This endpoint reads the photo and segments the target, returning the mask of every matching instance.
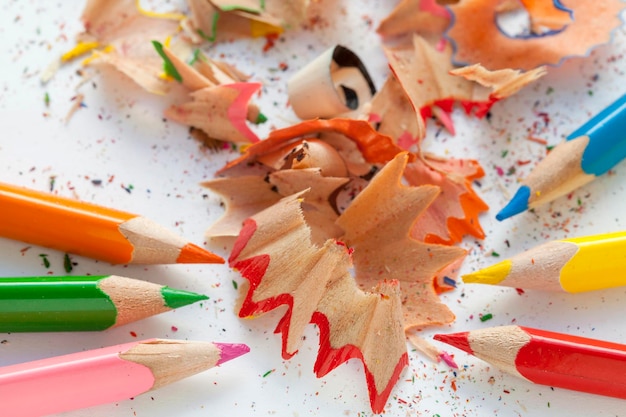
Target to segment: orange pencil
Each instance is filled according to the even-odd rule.
[[[221,257],[187,241],[169,230],[141,216],[96,205],[2,183],[0,183],[0,236],[117,264],[224,263]]]

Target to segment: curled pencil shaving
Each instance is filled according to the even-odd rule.
[[[163,95],[170,90],[169,73],[163,74],[164,59],[170,71],[174,72],[178,81],[191,92],[191,102],[173,106],[165,111],[165,116],[204,131],[209,139],[239,143],[257,142],[258,138],[248,125],[247,121],[255,123],[265,121],[257,106],[249,102],[250,98],[261,86],[256,83],[245,83],[248,77],[227,64],[213,60],[196,51],[192,66],[166,45],[156,42],[154,47],[149,43],[155,39],[169,38],[176,30],[180,20],[154,17],[139,8],[130,0],[118,0],[112,4],[93,0],[84,8],[83,19],[87,35],[93,37],[100,43],[106,42],[110,47],[95,52],[92,61],[111,64],[149,92]],[[155,47],[163,53],[162,58],[155,52]]]
[[[385,48],[385,52],[390,64],[393,74],[399,82],[414,110],[425,119],[440,111],[449,114],[455,102],[460,102],[468,114],[473,113],[478,117],[484,117],[495,102],[516,92],[527,84],[536,80],[545,74],[545,69],[540,67],[526,73],[510,70],[491,72],[477,65],[467,68],[454,69],[450,61],[451,48],[448,46],[439,52],[420,37],[414,34],[412,47],[399,49]],[[417,145],[425,135],[424,120],[420,120],[418,115],[416,134],[414,140]]]
[[[392,138],[403,149],[409,150],[413,144],[418,142],[418,138],[422,138],[425,134],[422,119],[416,117],[416,111],[397,78],[393,76],[389,76],[386,80],[383,86],[373,98],[370,104],[369,111],[369,121],[377,127],[377,131]]]
[[[375,93],[375,86],[364,64],[356,54],[346,47],[339,45],[335,45],[324,52],[303,67],[289,79],[287,86],[289,102],[295,114],[301,119],[344,117],[345,118],[358,118]]]
[[[346,164],[339,151],[322,139],[312,137],[308,138],[304,138],[289,142],[275,150],[264,154],[258,155],[256,160],[269,167],[275,170],[288,169],[292,168],[294,169],[319,168],[321,175],[344,177],[348,175],[348,169]]]
[[[601,2],[574,0],[563,1],[561,6],[546,1],[532,0],[523,0],[522,4],[528,13],[532,32],[529,36],[512,37],[506,34],[496,23],[497,8],[500,0],[465,0],[449,7],[453,15],[452,24],[446,34],[454,46],[453,61],[460,64],[468,64],[479,63],[486,68],[492,70],[508,68],[530,70],[542,65],[560,65],[565,59],[575,56],[586,56],[593,48],[610,41],[612,31],[621,25],[620,13],[626,6],[621,0],[609,0]]]
[[[323,160],[325,166],[334,168],[325,175],[338,177],[347,176],[343,172],[347,168],[349,177],[367,176],[376,165],[370,162],[386,162],[403,150],[394,144],[390,137],[376,132],[367,122],[350,119],[310,120],[284,129],[273,131],[268,138],[247,148],[244,154],[219,170],[217,174],[224,174],[240,166],[254,162],[260,162],[272,170],[282,169],[286,156],[303,143],[302,136],[319,135],[319,139],[311,138],[306,140],[311,145],[316,144],[320,146],[308,148],[308,153],[315,151],[321,152],[314,158],[317,162],[306,167],[318,166]],[[408,157],[421,167],[418,171],[412,162],[406,170],[406,178],[414,185],[428,185],[431,180],[444,188],[446,192],[438,195],[433,205],[416,224],[414,237],[425,239],[432,243],[450,244],[459,242],[466,233],[478,237],[484,236],[478,220],[479,213],[486,210],[487,206],[471,188],[471,181],[481,177],[485,173],[476,161],[451,160],[448,164],[430,155],[417,158],[411,153]],[[310,159],[301,154],[303,164]],[[369,162],[365,155],[371,156]]]
[[[204,131],[211,137],[221,140],[237,143],[251,143],[258,142],[259,138],[247,125],[250,97],[260,89],[261,84],[255,83],[236,83],[204,88],[190,93],[192,101],[178,105],[174,105],[165,110],[164,116],[177,122],[195,127]]]
[[[164,45],[162,48],[165,55],[170,61],[180,76],[182,85],[191,91],[214,86],[248,81],[250,76],[241,72],[235,67],[225,62],[213,59],[204,54],[198,48],[194,51],[190,61],[187,62],[170,48]],[[189,48],[184,48],[184,52],[189,52]]]
[[[269,175],[269,182],[275,186],[280,195],[286,196],[309,189],[303,198],[301,206],[306,223],[311,230],[311,239],[314,244],[321,244],[329,238],[336,238],[341,236],[341,229],[335,224],[338,214],[334,196],[350,179],[346,177],[333,177],[323,176],[320,168],[305,168],[303,169],[286,169],[277,171]]]
[[[457,68],[450,71],[450,74],[462,77],[470,81],[474,81],[487,88],[486,90],[473,92],[472,101],[485,101],[495,99],[501,99],[513,95],[530,83],[535,81],[547,73],[547,69],[543,66],[524,72],[518,70],[506,69],[491,71],[487,70],[478,64]]]
[[[351,179],[344,177],[324,177],[319,168],[305,168],[303,169],[285,169],[269,173],[265,180],[260,176],[246,175],[248,176],[219,178],[201,183],[203,186],[220,195],[226,207],[225,214],[204,233],[209,237],[224,236],[235,236],[240,232],[243,220],[264,209],[276,203],[279,199],[307,189],[309,191],[302,197],[301,208],[307,224],[311,230],[311,238],[314,244],[320,244],[329,238],[335,238],[341,236],[341,229],[334,224],[338,216],[335,204],[334,194]]]
[[[439,189],[434,186],[415,187],[401,185],[401,178],[409,157],[406,152],[397,155],[382,168],[340,215],[332,205],[330,195],[348,179],[324,176],[321,169],[313,167],[280,169],[269,173],[268,180],[279,194],[295,192],[245,220],[233,248],[229,262],[250,282],[241,289],[247,293],[240,302],[240,317],[254,316],[286,304],[289,310],[276,327],[283,337],[283,357],[288,358],[297,351],[305,326],[312,321],[320,326],[320,350],[315,367],[316,374],[321,377],[349,358],[361,358],[365,365],[372,409],[380,413],[407,360],[404,330],[435,324],[450,323],[454,318],[453,313],[438,300],[434,278],[464,257],[466,251],[457,247],[427,244],[409,237],[412,225],[437,194]],[[307,218],[307,205],[314,213],[328,217],[324,227],[333,219],[335,224],[331,229],[319,228],[315,215],[310,224]],[[212,182],[224,190],[229,189],[239,181],[261,181],[234,177]],[[380,336],[393,342],[381,352]],[[314,228],[320,229],[313,242]],[[354,263],[355,278],[349,273]],[[309,183],[312,187],[300,192]]]
[[[119,48],[112,46],[101,51],[95,51],[89,64],[108,64],[128,77],[145,90],[153,94],[164,95],[170,91],[171,85],[167,81],[160,77],[162,61],[154,52],[154,48],[150,44],[148,40],[143,38],[134,43],[131,39],[123,39]]]
[[[166,46],[160,46],[165,56],[176,72],[182,85],[191,91],[192,101],[179,105],[174,105],[164,111],[165,116],[178,122],[192,126],[201,130],[210,138],[214,140],[239,143],[246,142],[255,142],[259,139],[248,126],[247,122],[258,123],[263,122],[262,116],[257,106],[250,102],[250,98],[261,86],[257,83],[245,83],[248,77],[227,64],[219,61],[213,60],[203,54],[199,50],[194,53],[193,65],[186,62]],[[233,91],[239,91],[238,95]]]
[[[346,247],[328,239],[321,248],[310,242],[310,231],[300,210],[299,193],[285,198],[275,205],[245,221],[242,231],[233,248],[229,263],[249,281],[249,288],[238,315],[244,317],[261,314],[282,305],[289,307],[275,330],[283,335],[283,357],[288,358],[295,354],[300,345],[305,327],[311,322],[320,327],[320,348],[315,366],[316,374],[321,377],[349,359],[357,358],[363,361],[373,410],[380,412],[408,360],[402,329],[398,285],[392,281],[384,282],[370,292],[360,291],[349,272],[350,258]],[[381,338],[387,343],[381,344]]]
[[[226,178],[218,178],[201,183],[202,186],[207,188],[219,195],[222,199],[225,206],[225,213],[204,234],[209,237],[224,236],[237,236],[241,230],[242,225],[244,220],[278,202],[281,197],[276,191],[272,189],[272,185],[259,176],[249,175],[245,176]]]
[[[327,120],[317,119],[302,122],[292,126],[272,131],[267,138],[247,148],[242,156],[228,163],[216,173],[219,175],[241,164],[256,160],[259,156],[268,154],[287,144],[297,141],[304,137],[315,136],[326,133],[337,133],[354,142],[365,160],[370,163],[385,163],[403,150],[396,145],[390,137],[376,132],[368,122],[360,120],[336,118]]]
[[[178,26],[178,22],[170,19],[157,19],[146,16],[140,12],[133,0],[115,0],[111,1],[89,0],[83,10],[81,18],[86,32],[78,36],[81,42],[96,42],[100,48],[93,51],[93,57],[88,62],[109,64],[129,77],[147,91],[157,94],[164,94],[168,92],[169,86],[167,82],[159,77],[161,70],[162,62],[150,44],[151,39],[162,39],[174,34]]]
[[[82,40],[86,39],[98,41],[102,46],[119,40],[140,35],[148,40],[165,31],[168,35],[174,33],[178,25],[176,21],[168,19],[157,19],[147,16],[140,11],[135,0],[88,0],[81,15],[81,20],[85,29],[85,33],[78,36]]]
[[[416,187],[401,185],[401,178],[409,157],[403,152],[385,165],[364,190],[360,193],[338,218],[337,223],[345,232],[341,239],[354,249],[353,256],[356,280],[366,288],[371,287],[383,277],[387,276],[400,282],[402,291],[404,324],[405,329],[435,324],[442,324],[452,322],[455,315],[440,301],[433,287],[433,277],[446,266],[465,255],[466,251],[459,247],[429,244],[422,242],[411,237],[410,232],[417,219],[432,202],[439,192],[439,188],[431,185]]]
[[[280,34],[287,28],[296,26],[303,22],[306,16],[309,4],[309,0],[300,0],[287,2],[279,0],[268,0],[259,2],[255,0],[239,0],[235,1],[223,0],[187,0],[190,11],[190,16],[182,25],[192,42],[199,43],[204,41],[217,42],[237,36],[244,37],[255,37]]]
[[[443,35],[449,24],[450,18],[450,14],[444,7],[439,5],[435,0],[402,0],[396,6],[389,15],[382,19],[376,30],[378,34],[382,36],[385,41],[391,38],[397,38],[416,33],[432,42],[438,41]]]
[[[418,219],[411,231],[411,235],[415,238],[426,242],[444,244],[453,244],[461,241],[466,234],[481,239],[485,238],[485,234],[480,225],[478,216],[488,209],[488,205],[480,198],[472,188],[472,181],[483,176],[484,172],[478,162],[474,160],[436,158],[429,155],[424,155],[424,159],[428,161],[428,165],[422,158],[406,166],[404,177],[410,185],[434,184],[440,187],[442,191],[441,196],[435,200],[425,211],[424,215]]]
[[[444,190],[429,207],[415,225],[413,237],[433,243],[451,244],[460,242],[465,234],[469,234],[479,238],[485,238],[478,217],[481,212],[486,211],[488,207],[472,188],[472,181],[483,176],[484,172],[477,161],[451,160],[445,163],[445,159],[439,158],[419,152],[415,161],[409,164],[404,175],[411,185],[435,184]],[[391,76],[374,99],[371,108],[372,112],[380,117],[377,124],[379,131],[396,140],[399,147],[408,148],[420,143],[419,128],[413,107],[407,97],[398,81]],[[501,76],[491,85],[497,85],[495,92],[504,91],[508,93],[513,91],[512,85],[518,86],[514,76]],[[481,82],[487,83],[489,74]],[[486,101],[491,104],[492,99]],[[474,69],[467,72],[473,73]]]

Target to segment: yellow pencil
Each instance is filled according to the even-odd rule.
[[[463,282],[499,285],[527,289],[534,289],[574,293],[598,290],[626,285],[626,231],[552,241],[538,246],[492,266],[463,276]]]

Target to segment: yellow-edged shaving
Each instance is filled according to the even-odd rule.
[[[66,62],[93,50],[101,45],[98,42],[94,41],[92,42],[80,42],[74,46],[71,50],[63,54],[61,57],[62,62]]]
[[[140,0],[136,0],[135,4],[138,11],[143,15],[147,17],[162,19],[178,20],[182,20],[186,19],[186,16],[180,13],[170,12],[164,13],[151,11],[146,9],[142,8]]]

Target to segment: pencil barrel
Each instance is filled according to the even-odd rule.
[[[119,231],[119,225],[137,216],[136,215],[37,191],[0,183],[0,205],[2,209],[2,216],[0,220],[0,236],[33,244],[57,249],[62,251],[118,264],[131,262],[134,248]]]
[[[531,340],[519,350],[515,363],[517,369],[521,375],[536,383],[551,386],[600,395],[626,399],[626,346],[621,344],[522,327],[525,332],[531,335]]]
[[[567,137],[567,140],[572,140],[578,137],[584,136],[588,136],[590,139],[581,160],[581,167],[585,173],[597,176],[604,174],[626,157],[626,95],[623,95]]]
[[[45,332],[68,331],[95,331],[107,329],[115,324],[117,313],[116,307],[108,296],[98,288],[97,284],[104,277],[94,276],[63,277],[65,278],[51,277],[6,278],[0,279],[0,332]]]

